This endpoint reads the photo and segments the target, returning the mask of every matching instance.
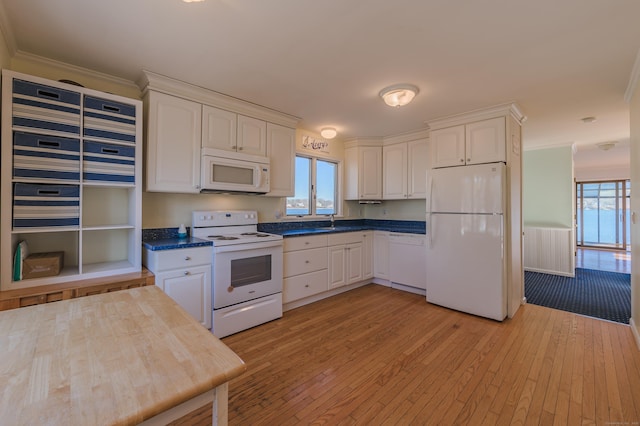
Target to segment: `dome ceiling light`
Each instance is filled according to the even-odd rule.
[[[386,104],[393,107],[397,107],[406,105],[412,101],[415,96],[419,93],[419,89],[415,86],[410,84],[397,84],[384,88],[379,94]]]
[[[337,130],[334,128],[330,127],[326,127],[321,129],[320,133],[323,138],[327,139],[331,139],[335,138],[337,134]]]

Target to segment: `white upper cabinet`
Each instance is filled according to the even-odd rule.
[[[345,149],[345,200],[382,200],[382,148],[377,146],[358,146]]]
[[[235,113],[205,105],[202,108],[203,119],[202,122],[202,147],[222,149],[223,150],[236,151],[237,145],[236,139],[238,115]]]
[[[407,160],[408,168],[407,175],[408,183],[407,181],[408,193],[407,198],[414,199],[426,199],[426,192],[427,171],[429,167],[429,152],[427,139],[412,141],[407,143]]]
[[[245,116],[221,109],[204,105],[203,110],[202,145],[203,147],[220,149],[224,150],[242,152],[248,154],[266,156],[267,123],[265,121]]]
[[[432,164],[434,168],[495,162],[506,161],[505,132],[505,121],[504,116],[468,124],[435,130],[431,131],[431,142]]]
[[[148,91],[144,100],[147,114],[146,161],[146,190],[158,192],[198,193],[200,189],[200,167],[201,123],[202,105],[195,102],[153,91]]]
[[[396,199],[403,199],[407,198],[407,143],[401,143],[383,147],[383,198],[387,200]]]
[[[237,128],[237,151],[249,154],[266,156],[266,143],[267,123],[261,120],[249,117],[238,115]]]
[[[428,149],[427,138],[414,141],[384,146],[383,151],[383,199],[387,200],[396,199],[423,199],[426,195],[426,173],[428,166]]]
[[[267,123],[266,131],[267,137],[267,156],[270,160],[270,191],[266,196],[272,196],[283,197],[294,196],[295,190],[294,186],[295,170],[295,129],[293,129],[271,123]]]
[[[506,162],[505,133],[505,117],[500,117],[492,119],[473,123],[466,125],[466,164],[477,164],[493,162]]]

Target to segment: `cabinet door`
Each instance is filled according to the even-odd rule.
[[[192,316],[204,326],[209,329],[211,328],[212,311],[211,304],[211,265],[204,265],[184,269],[180,269],[159,273],[156,277],[156,284],[168,295]]]
[[[237,123],[237,114],[235,113],[205,105],[202,108],[203,119],[202,126],[202,147],[206,147],[232,151],[236,151]]]
[[[412,141],[407,143],[408,160],[407,183],[408,187],[407,189],[408,193],[407,198],[416,199],[426,199],[426,179],[429,161],[428,154],[428,144],[426,139],[421,140]]]
[[[347,245],[345,249],[346,251],[346,259],[347,267],[346,284],[351,284],[357,282],[362,281],[363,277],[363,243],[353,243]]]
[[[266,156],[266,122],[264,121],[249,117],[238,115],[237,128],[237,148],[238,152],[242,152],[248,154]]]
[[[355,200],[359,199],[358,176],[358,172],[359,168],[358,163],[358,148],[355,147],[344,149],[344,177],[345,181],[344,188],[345,192],[344,197],[345,200]]]
[[[267,155],[270,159],[270,191],[267,196],[287,197],[294,196],[295,191],[294,187],[295,169],[295,129],[293,129],[270,123],[267,123]]]
[[[494,119],[486,120],[466,125],[466,164],[477,164],[495,162],[506,162],[505,133],[505,117],[499,117]]]
[[[374,277],[384,279],[389,279],[389,232],[374,232]]]
[[[197,103],[160,93],[154,92],[149,92],[148,97],[147,147],[146,154],[146,190],[160,192],[198,193],[200,189],[200,156],[201,134],[201,105]]]
[[[360,154],[358,164],[358,175],[359,199],[368,200],[378,200],[382,199],[382,147],[359,147]]]
[[[456,166],[465,164],[465,125],[458,126],[431,131],[430,137],[432,164],[433,168]]]
[[[346,269],[345,254],[346,250],[344,245],[338,245],[328,247],[329,267],[329,289],[340,287],[346,284]]]
[[[373,248],[374,242],[373,233],[372,231],[363,233],[362,252],[362,279],[368,279],[373,277]]]
[[[383,199],[403,199],[407,197],[407,143],[400,143],[400,144],[385,146],[383,148]]]

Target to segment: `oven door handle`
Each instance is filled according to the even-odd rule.
[[[248,250],[282,246],[284,242],[281,240],[274,240],[276,241],[259,242],[253,243],[237,244],[233,244],[221,246],[214,246],[214,253],[231,252],[247,251]]]

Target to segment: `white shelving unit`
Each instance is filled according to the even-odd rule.
[[[142,101],[136,100],[6,70],[2,70],[2,122],[0,236],[1,291],[139,271],[141,266]],[[64,268],[58,276],[13,281],[13,261],[15,249],[20,241],[27,241],[30,253],[64,251]]]

